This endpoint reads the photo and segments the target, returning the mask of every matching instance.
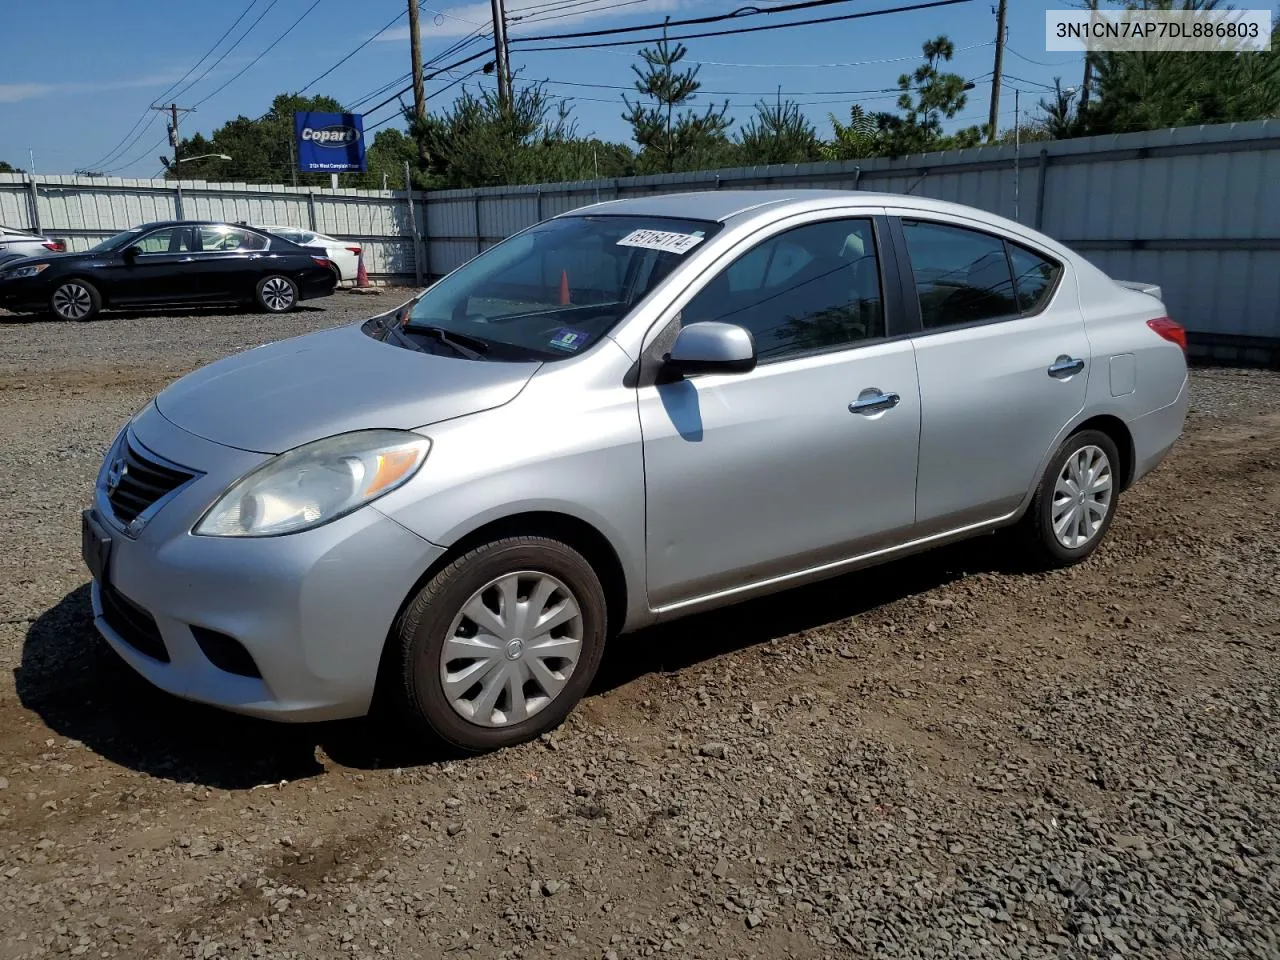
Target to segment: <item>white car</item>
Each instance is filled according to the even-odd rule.
[[[333,237],[297,227],[284,225],[260,226],[256,228],[282,237],[300,245],[324,248],[329,259],[333,261],[339,270],[339,282],[356,282],[361,248],[358,244],[337,239]]]

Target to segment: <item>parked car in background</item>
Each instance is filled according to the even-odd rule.
[[[151,683],[180,696],[261,717],[301,720],[363,715],[378,690],[399,703],[407,728],[471,751],[515,744],[556,726],[588,688],[608,640],[650,624],[803,584],[1004,527],[1039,566],[1078,564],[1102,543],[1125,490],[1155,467],[1180,437],[1189,398],[1184,333],[1155,295],[1117,283],[1072,250],[1023,225],[971,208],[918,197],[853,191],[723,191],[619,200],[569,212],[519,233],[478,255],[404,306],[376,318],[235,354],[174,382],[123,428],[104,460],[82,532],[96,628]]]
[[[340,282],[355,282],[357,278],[361,245],[337,239],[330,236],[296,227],[280,225],[278,226],[258,226],[257,229],[279,236],[302,246],[324,248],[326,256],[334,262],[338,269]]]
[[[66,241],[62,239],[48,239],[40,235],[27,231],[0,225],[0,257],[14,255],[34,257],[66,252]]]
[[[144,306],[233,303],[253,305],[272,314],[292,310],[300,301],[331,295],[336,282],[336,265],[320,251],[246,227],[211,221],[170,221],[145,224],[113,236],[86,252],[20,260],[0,265],[0,305],[12,310],[47,312],[62,320],[91,320],[104,309]]]

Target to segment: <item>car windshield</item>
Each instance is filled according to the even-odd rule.
[[[142,228],[134,228],[117,234],[90,248],[90,252],[111,251],[123,246],[142,232]]]
[[[719,223],[662,217],[592,215],[563,217],[544,222],[487,250],[426,291],[413,308],[404,328],[410,334],[431,334],[447,342],[449,335],[481,346],[485,360],[558,360],[581,352],[607,333],[657,286],[681,260],[720,228]]]

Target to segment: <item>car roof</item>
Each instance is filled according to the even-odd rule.
[[[792,210],[810,209],[823,201],[839,201],[842,206],[882,207],[889,205],[926,211],[975,214],[975,208],[912,195],[851,190],[797,188],[756,190],[736,189],[714,190],[661,194],[607,201],[575,209],[560,216],[577,216],[595,214],[654,216],[668,216],[725,223],[736,218],[769,207],[771,213],[781,216]]]
[[[205,225],[218,226],[241,227],[253,230],[263,230],[264,228],[252,226],[252,225],[224,220],[208,219],[200,219],[196,220],[174,220],[156,221],[140,224],[127,230],[142,231],[174,226],[200,226]]]

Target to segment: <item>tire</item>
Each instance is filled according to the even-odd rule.
[[[1084,429],[1068,437],[1060,446],[1050,461],[1021,523],[1021,533],[1027,556],[1034,566],[1041,569],[1066,567],[1083,561],[1096,550],[1108,532],[1119,503],[1121,459],[1115,444],[1104,432]],[[1090,482],[1091,486],[1079,490],[1082,480]]]
[[[260,279],[255,289],[255,300],[260,309],[269,313],[281,314],[294,310],[299,300],[299,294],[297,286],[291,279],[283,275],[273,274]]]
[[[95,319],[101,311],[102,305],[101,295],[94,285],[85,280],[74,278],[65,281],[58,286],[50,296],[49,308],[54,317],[60,320],[82,322]]]
[[[584,557],[565,544],[543,537],[517,535],[474,548],[444,568],[420,589],[399,618],[390,641],[398,646],[392,661],[399,669],[391,687],[400,713],[414,734],[466,753],[494,750],[531,740],[559,725],[586,692],[599,666],[606,636],[606,602],[601,584]],[[513,584],[517,601],[543,598],[542,613],[565,618],[544,633],[522,637],[526,626],[506,615],[510,601],[500,597]],[[463,612],[464,608],[482,614],[475,621]],[[563,657],[538,653],[552,649]],[[446,642],[449,654],[464,654],[447,660]]]

